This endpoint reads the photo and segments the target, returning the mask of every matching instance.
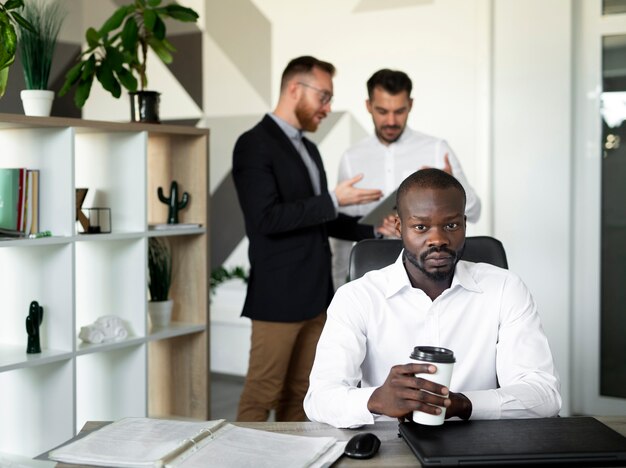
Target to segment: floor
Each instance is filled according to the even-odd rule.
[[[243,389],[244,381],[244,377],[230,375],[217,373],[211,373],[211,420],[221,419],[225,419],[232,422],[236,420],[238,404]],[[273,410],[269,413],[268,421],[275,421],[275,414]]]
[[[211,376],[211,419],[225,419],[228,421],[235,421],[237,412],[237,408],[240,396],[243,388],[244,377],[234,376],[224,374],[212,373]]]

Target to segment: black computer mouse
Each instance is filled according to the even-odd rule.
[[[360,459],[368,459],[374,456],[377,452],[381,443],[379,438],[375,434],[366,432],[364,433],[359,433],[353,436],[348,442],[344,451],[345,455],[351,458]]]

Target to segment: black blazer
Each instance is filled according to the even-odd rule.
[[[310,319],[325,311],[334,293],[331,271],[331,254],[328,235],[350,240],[358,240],[374,237],[373,227],[356,223],[358,218],[341,214],[337,216],[327,188],[327,182],[322,160],[316,146],[304,137],[303,142],[319,170],[322,194],[315,196],[309,174],[299,154],[287,136],[271,117],[267,115],[256,126],[239,137],[234,148],[232,172],[240,204],[244,215],[246,231],[249,241],[249,257],[251,268],[246,298],[242,314],[255,320],[290,322]]]

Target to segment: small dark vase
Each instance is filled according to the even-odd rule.
[[[131,122],[160,123],[159,112],[160,93],[153,91],[138,91],[129,93],[131,102]]]

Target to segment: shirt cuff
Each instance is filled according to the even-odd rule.
[[[354,388],[350,390],[350,394],[348,413],[353,415],[351,423],[349,427],[354,428],[369,424],[374,424],[375,421],[374,416],[367,407],[370,398],[377,387],[371,387],[367,388]]]
[[[466,391],[460,392],[464,395],[472,402],[472,413],[469,420],[478,419],[501,419],[501,407],[500,396],[496,390],[481,390],[479,391]]]

